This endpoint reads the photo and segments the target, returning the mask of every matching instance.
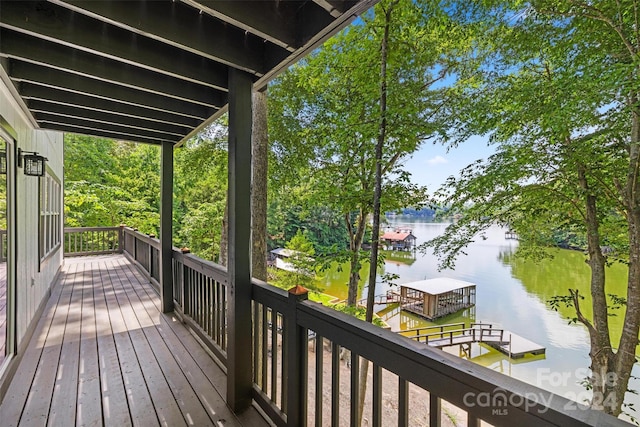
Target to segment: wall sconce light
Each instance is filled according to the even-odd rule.
[[[36,152],[24,152],[18,147],[18,167],[24,167],[24,174],[28,176],[44,176],[45,168],[45,163],[47,159]]]
[[[0,174],[2,174],[6,175],[7,171],[7,163],[6,150],[0,150]]]

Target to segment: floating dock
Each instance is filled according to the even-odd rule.
[[[505,344],[486,342],[486,344],[508,356],[513,359],[522,358],[526,354],[538,355],[545,354],[546,348],[509,331],[504,331],[505,336],[510,340]]]
[[[469,346],[473,343],[483,343],[514,359],[522,358],[527,354],[538,355],[545,354],[545,348],[512,332],[497,328],[490,324],[480,323],[473,323],[469,328],[463,323],[452,324],[424,327],[406,331],[401,331],[402,335],[435,348],[441,348],[452,346]]]

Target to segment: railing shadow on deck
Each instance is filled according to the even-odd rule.
[[[355,426],[358,415],[361,359],[369,361],[372,380],[369,389],[369,405],[364,416],[372,426],[388,425],[384,416],[385,395],[394,394],[395,425],[404,426],[412,424],[411,417],[417,406],[422,407],[431,427],[442,426],[442,404],[446,401],[466,412],[467,426],[479,426],[481,420],[496,426],[619,426],[630,425],[621,420],[570,401],[562,397],[483,367],[307,300],[305,294],[289,293],[254,279],[252,283],[253,365],[253,399],[277,426],[336,425],[346,422]],[[227,357],[227,273],[226,268],[173,248],[173,275],[175,310],[225,366]],[[136,263],[157,287],[159,278],[159,240],[125,227],[114,227],[120,231],[119,250]],[[348,361],[348,380],[340,377],[345,363],[341,361],[346,353]],[[425,400],[417,402],[413,391],[417,387]],[[316,399],[308,399],[311,390]],[[393,382],[389,381],[389,373],[393,374]]]

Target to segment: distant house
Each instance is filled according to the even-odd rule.
[[[301,260],[305,259],[311,262],[315,261],[311,257],[301,252],[285,248],[277,248],[269,252],[271,253],[270,260],[271,265],[279,269],[288,271],[293,272],[301,272],[294,265],[290,260],[293,257]],[[311,274],[310,272],[302,271],[305,274]]]
[[[398,251],[410,250],[415,247],[416,237],[413,235],[411,230],[397,229],[392,231],[387,231],[381,236],[381,240],[385,248],[389,250],[400,250]]]

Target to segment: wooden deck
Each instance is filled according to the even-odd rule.
[[[526,354],[537,355],[545,354],[546,350],[544,347],[516,334],[506,330],[504,333],[507,338],[509,338],[509,342],[505,344],[493,343],[487,343],[487,344],[511,358],[515,359],[524,357]]]
[[[125,257],[117,255],[67,259],[66,264],[0,409],[0,423],[3,427],[45,425],[70,426],[153,426],[158,425],[177,426],[184,425],[207,426],[264,426],[268,425],[252,407],[238,419],[225,404],[226,378],[224,373],[188,330],[172,315],[164,315],[159,312],[160,300],[151,285]]]

